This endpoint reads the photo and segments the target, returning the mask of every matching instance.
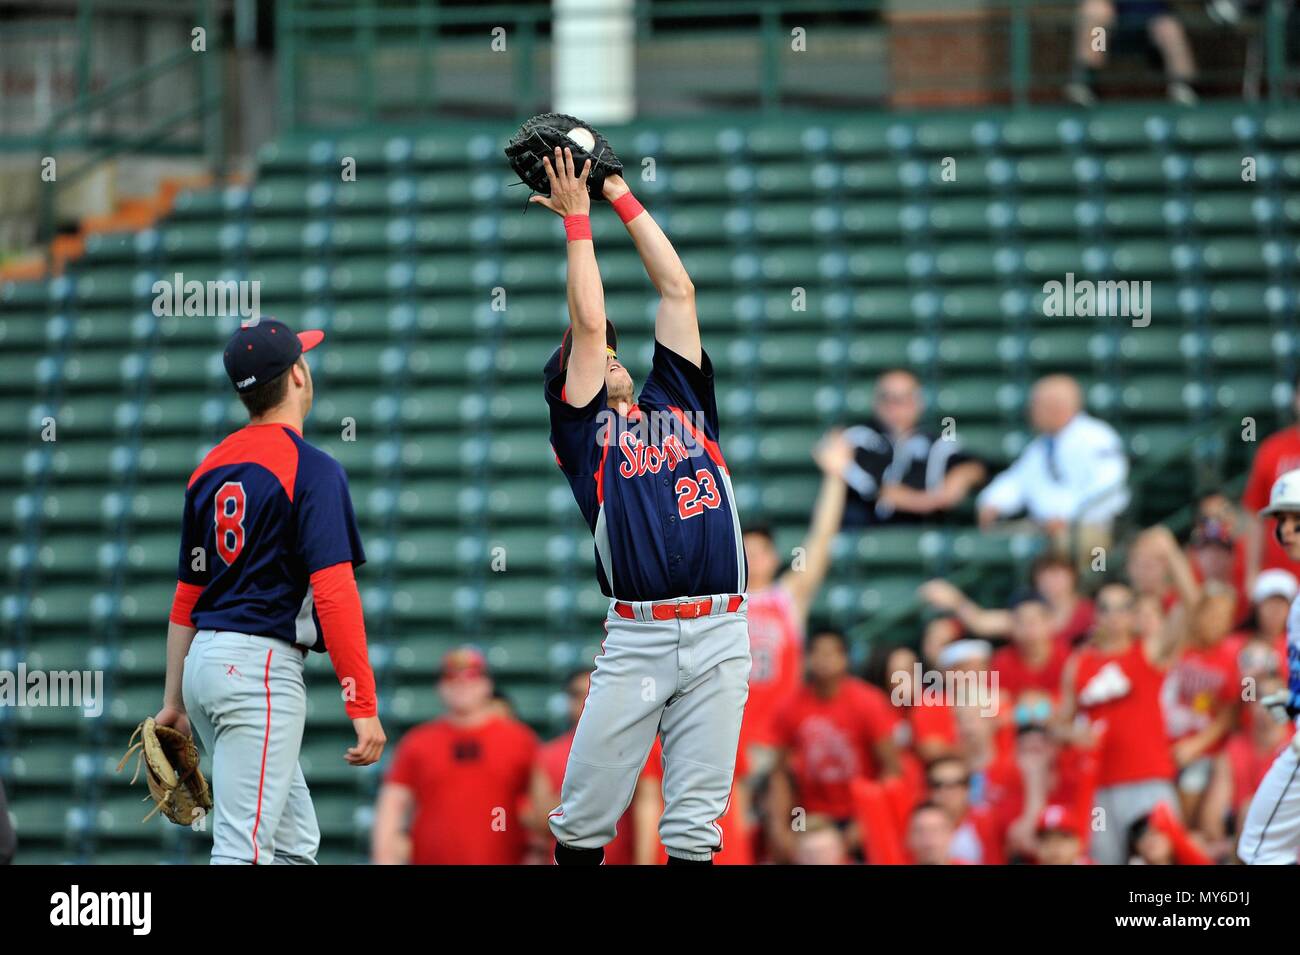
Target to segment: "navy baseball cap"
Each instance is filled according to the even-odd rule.
[[[317,346],[324,338],[324,331],[310,330],[295,334],[282,322],[269,318],[246,321],[232,336],[224,350],[224,363],[226,371],[237,392],[246,392],[275,378],[295,363],[303,353]]]

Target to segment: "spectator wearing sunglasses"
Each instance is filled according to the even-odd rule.
[[[943,809],[953,826],[948,855],[954,861],[969,864],[1003,864],[1005,860],[1002,844],[1002,834],[992,813],[985,807],[971,805],[971,776],[964,761],[955,757],[947,757],[932,763],[928,768],[926,776],[928,801]]]

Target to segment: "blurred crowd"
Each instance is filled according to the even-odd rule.
[[[897,369],[876,380],[873,415],[852,427],[825,435],[812,452],[822,476],[808,531],[788,562],[767,525],[745,526],[752,670],[732,801],[718,824],[724,841],[719,864],[1234,864],[1237,831],[1258,781],[1294,732],[1257,703],[1286,684],[1286,619],[1298,588],[1296,572],[1258,514],[1277,475],[1300,465],[1300,427],[1290,426],[1261,442],[1241,501],[1211,493],[1200,500],[1186,541],[1162,525],[1120,534],[1129,495],[1125,444],[1109,424],[1085,413],[1079,383],[1056,374],[1035,383],[1026,412],[1034,436],[1000,473],[964,449],[954,433],[926,432],[923,390],[911,373]],[[375,862],[547,863],[551,848],[546,815],[557,805],[568,752],[589,684],[586,669],[565,681],[569,730],[544,744],[509,712],[481,654],[468,646],[447,655],[437,687],[446,713],[400,740],[379,796],[372,841]],[[971,509],[986,533],[1036,534],[1044,543],[1025,580],[1001,606],[983,606],[945,579],[927,580],[917,593],[929,612],[923,630],[877,646],[858,668],[844,633],[809,619],[838,534],[870,534],[879,525],[962,518]],[[665,859],[657,834],[662,766],[655,746],[606,857],[609,864],[657,864]]]

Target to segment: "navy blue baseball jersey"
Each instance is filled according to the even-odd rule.
[[[656,341],[652,367],[634,407],[623,417],[609,407],[604,385],[586,406],[577,409],[564,401],[564,377],[557,349],[545,371],[545,392],[550,411],[552,449],[594,537],[598,580],[605,595],[633,601],[745,592],[747,570],[738,516],[728,470],[718,445],[718,421],[711,361],[704,353],[700,368]]]
[[[294,427],[278,424],[250,425],[232,434],[210,452],[190,478],[185,497],[178,576],[181,582],[203,587],[191,613],[195,627],[277,638],[318,651],[326,650],[312,599],[310,577],[316,571],[348,561],[358,567],[365,558],[343,467],[326,453],[308,444]]]

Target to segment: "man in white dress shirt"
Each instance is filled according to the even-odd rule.
[[[1093,546],[1108,544],[1114,519],[1129,503],[1127,483],[1129,467],[1121,438],[1110,425],[1083,412],[1083,396],[1079,384],[1068,375],[1046,375],[1034,385],[1029,402],[1029,420],[1037,434],[1008,469],[999,474],[976,498],[980,527],[987,529],[999,520],[1023,513],[1059,546],[1073,538],[1077,555],[1086,566]]]

